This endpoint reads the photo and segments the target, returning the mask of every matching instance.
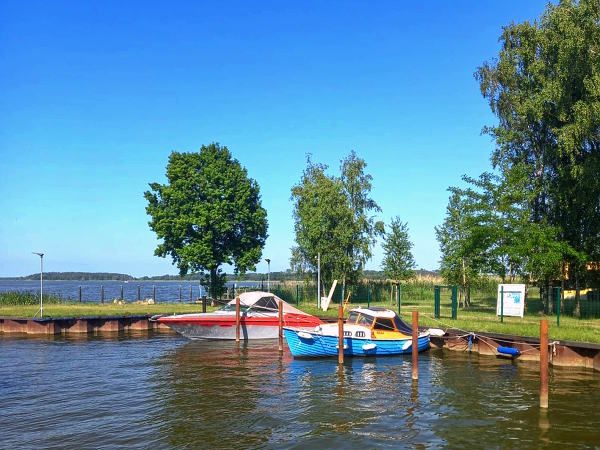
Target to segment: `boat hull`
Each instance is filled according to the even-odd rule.
[[[235,316],[219,315],[209,313],[190,316],[173,316],[158,318],[159,322],[168,326],[186,338],[197,340],[213,339],[218,340],[236,340],[236,325]],[[277,316],[268,316],[262,315],[258,317],[242,316],[240,323],[240,339],[244,340],[255,339],[278,339],[279,325],[279,320]],[[317,318],[309,315],[287,314],[284,317],[284,324],[302,329],[313,329],[322,322]]]
[[[306,358],[321,357],[334,357],[338,355],[338,336],[324,335],[317,332],[312,332],[291,328],[284,327],[284,335],[290,351],[294,357]],[[367,338],[345,337],[343,341],[344,343],[344,355],[365,357],[372,356],[389,356],[394,355],[407,354],[412,352],[412,339],[377,339]],[[420,334],[418,341],[418,351],[420,352],[429,348],[430,343],[429,334]]]

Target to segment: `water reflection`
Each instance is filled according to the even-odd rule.
[[[293,360],[288,353],[278,354],[276,340],[259,342],[191,342],[174,336],[104,336],[87,338],[0,339],[0,388],[3,400],[0,416],[2,447],[9,448],[232,448],[399,448],[403,447],[498,448],[594,448],[600,441],[597,425],[600,421],[600,374],[587,370],[551,369],[550,409],[546,412],[539,410],[539,383],[537,366],[472,354],[432,351],[420,355],[419,382],[412,382],[410,356],[366,359],[347,359],[342,366],[335,360]]]

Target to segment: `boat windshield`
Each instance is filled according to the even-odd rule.
[[[359,316],[359,313],[354,311],[351,311],[346,322],[346,323],[350,324],[354,324],[356,323]]]
[[[370,316],[362,314],[360,314],[360,315],[356,322],[357,325],[361,325],[367,327],[371,327],[371,326],[373,322],[374,318]]]
[[[235,311],[236,309],[236,305],[234,304],[228,304],[219,309],[221,310],[219,311]],[[248,306],[244,305],[240,305],[240,312],[247,312],[249,308]]]

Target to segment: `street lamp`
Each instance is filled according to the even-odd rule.
[[[36,252],[32,252],[32,254],[36,254],[36,255],[40,256],[40,318],[44,317],[43,316],[43,259],[44,253]]]
[[[268,258],[266,258],[265,261],[267,262],[268,266],[268,273],[267,284],[268,292],[270,292],[270,264],[271,260]]]

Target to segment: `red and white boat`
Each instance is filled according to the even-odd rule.
[[[311,329],[323,323],[320,319],[304,312],[292,306],[273,294],[266,292],[255,291],[240,294],[240,338],[245,340],[250,339],[273,339],[278,337],[279,324],[278,309],[279,301],[283,302],[283,321],[285,326],[296,327]],[[156,319],[159,323],[164,324],[186,337],[192,339],[236,339],[236,300],[232,300],[219,310],[208,313],[200,313],[163,316]]]

